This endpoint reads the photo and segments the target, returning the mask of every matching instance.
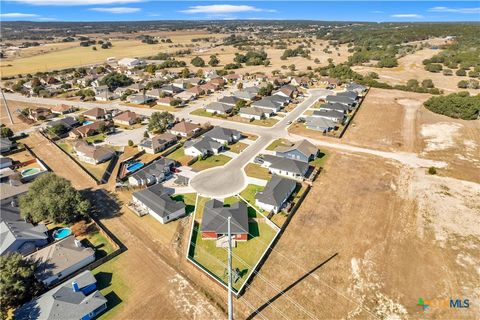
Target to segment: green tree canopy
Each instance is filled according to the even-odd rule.
[[[201,57],[197,56],[195,57],[191,60],[191,64],[196,67],[203,67],[205,66],[205,62]]]
[[[480,111],[480,95],[470,96],[468,92],[460,92],[444,96],[432,97],[424,103],[424,106],[431,111],[437,113],[445,115],[454,118],[460,118],[466,120],[474,120],[478,118]]]
[[[16,253],[11,253],[0,257],[0,304],[2,311],[2,315],[5,315],[7,310],[10,308],[19,306],[34,294],[36,290],[34,275],[35,265],[31,260],[23,259],[23,255]]]
[[[100,84],[105,85],[107,85],[111,91],[115,90],[116,88],[131,85],[133,82],[133,80],[124,74],[123,74],[116,72],[111,72],[111,73],[105,76],[100,82]]]
[[[12,130],[9,128],[5,126],[2,126],[0,129],[0,134],[1,138],[5,138],[12,137],[14,135]]]
[[[27,193],[20,197],[20,210],[23,218],[36,222],[48,219],[56,223],[72,223],[87,215],[90,205],[89,201],[82,196],[71,184],[71,182],[52,173],[46,173],[34,180]]]
[[[151,115],[148,126],[148,130],[154,132],[159,132],[161,133],[165,131],[169,123],[173,122],[174,120],[174,116],[170,113],[165,111],[163,112],[155,112]]]
[[[217,66],[220,62],[220,61],[216,55],[211,55],[208,64],[213,67]]]

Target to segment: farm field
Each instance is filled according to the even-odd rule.
[[[447,298],[442,292],[451,292],[461,296],[477,297],[474,284],[476,275],[474,268],[478,263],[479,229],[474,217],[479,208],[474,199],[480,192],[480,185],[449,178],[425,175],[424,169],[412,169],[371,156],[332,152],[319,179],[314,184],[304,203],[294,217],[269,258],[245,295],[247,301],[259,301],[254,305],[259,309],[266,300],[271,304],[263,307],[263,315],[268,318],[276,318],[282,315],[292,319],[307,318],[309,313],[329,318],[370,318],[423,317],[423,311],[416,305],[418,297]],[[444,309],[432,310],[429,316],[439,318],[470,318],[479,311],[476,307],[464,310]],[[450,218],[464,223],[450,224]],[[243,308],[246,317],[253,311]],[[338,236],[348,234],[348,240]],[[276,297],[280,289],[285,293]],[[446,210],[447,204],[455,207]]]

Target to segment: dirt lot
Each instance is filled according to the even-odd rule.
[[[442,89],[447,93],[459,91],[456,84],[461,80],[467,80],[471,78],[465,76],[462,77],[454,75],[450,76],[445,76],[441,73],[432,73],[425,70],[422,61],[430,58],[440,52],[439,50],[427,49],[419,50],[414,53],[398,59],[399,65],[394,68],[379,68],[367,66],[356,66],[351,69],[363,74],[370,72],[376,72],[379,76],[380,80],[393,85],[398,84],[406,84],[407,81],[414,78],[420,82],[425,79],[431,79],[437,88]],[[480,92],[480,90],[472,90],[470,92],[474,94]]]
[[[267,299],[271,299],[282,289],[287,293],[271,302],[263,311],[263,315],[272,320],[284,316],[291,319],[321,318],[334,319],[378,318],[383,319],[408,318],[452,318],[473,319],[478,312],[479,292],[475,284],[479,274],[475,266],[480,262],[478,213],[480,208],[475,200],[480,194],[480,185],[436,176],[425,177],[423,170],[416,171],[373,157],[348,154],[332,153],[324,170],[264,266],[253,282],[245,297],[259,308]],[[458,298],[474,301],[470,309],[461,310],[433,308],[425,313],[416,304],[420,296],[426,300]],[[306,273],[336,253],[337,255],[311,274]],[[306,275],[304,279],[289,289],[296,280]]]

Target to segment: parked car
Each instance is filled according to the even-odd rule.
[[[264,161],[261,157],[257,156],[256,158],[255,156],[254,163],[259,164],[263,164],[264,162]]]

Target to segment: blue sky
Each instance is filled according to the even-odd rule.
[[[318,20],[329,21],[372,21],[376,22],[391,21],[403,22],[408,21],[420,22],[435,21],[480,21],[480,1],[474,1],[297,1],[206,1],[120,0],[1,0],[0,17],[2,21],[28,20],[33,21],[113,21],[142,20],[218,20],[241,19]]]

